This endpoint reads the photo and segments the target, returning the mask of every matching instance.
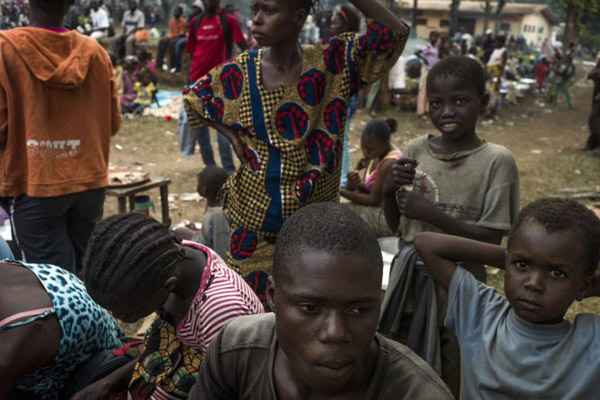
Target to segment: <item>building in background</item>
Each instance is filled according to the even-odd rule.
[[[551,38],[558,19],[547,5],[524,3],[507,3],[503,9],[499,22],[499,32],[516,37],[520,36],[524,37],[527,43],[532,46],[541,46],[545,39]],[[417,36],[426,39],[431,31],[447,32],[449,28],[449,20],[450,0],[418,0]],[[485,34],[485,1],[461,1],[460,5],[459,26],[466,32],[475,35]],[[487,29],[495,30],[496,21],[493,14],[496,8],[496,2],[491,2],[491,8],[492,12],[488,19]],[[413,0],[401,0],[398,5],[410,15]]]

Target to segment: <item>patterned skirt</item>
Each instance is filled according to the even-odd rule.
[[[177,339],[175,327],[164,321],[158,320],[153,323],[146,335],[143,352],[139,361],[136,365],[129,389],[131,399],[136,400],[156,399],[181,400],[187,399],[190,392],[198,377],[204,359],[193,349],[183,344]]]

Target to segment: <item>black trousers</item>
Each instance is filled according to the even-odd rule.
[[[176,68],[176,44],[180,37],[171,38],[165,37],[159,41],[157,53],[156,64],[157,69],[161,69],[164,63],[165,54],[169,56],[169,68]]]
[[[77,274],[81,271],[81,263],[90,237],[97,221],[102,218],[105,193],[104,188],[80,193],[48,198],[32,198],[24,195],[10,200],[9,212],[13,230],[13,237],[21,251],[21,257],[24,261],[32,263],[45,263],[58,266]]]
[[[589,136],[586,145],[586,150],[594,150],[600,148],[600,105],[592,115],[589,119],[588,126],[589,124]]]

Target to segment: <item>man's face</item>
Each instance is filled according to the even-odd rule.
[[[272,294],[275,306],[277,335],[280,345],[295,383],[321,393],[337,393],[355,389],[357,382],[365,383],[372,372],[368,370],[369,360],[378,352],[374,340],[381,304],[381,269],[371,263],[367,258],[360,255],[332,255],[325,252],[307,249],[295,258],[286,260],[286,271],[275,284]]]
[[[295,1],[287,0],[254,0],[251,5],[252,15],[252,33],[260,47],[270,47],[278,43],[291,41],[298,37],[304,23],[305,17],[304,13],[297,7]]]

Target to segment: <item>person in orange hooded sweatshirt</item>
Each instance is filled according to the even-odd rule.
[[[73,0],[30,0],[30,14],[31,26],[0,32],[0,144],[0,196],[10,213],[14,237],[22,252],[22,257],[26,262],[54,264],[77,273],[88,240],[96,221],[103,215],[104,189],[108,184],[108,170],[110,139],[118,131],[121,122],[118,97],[116,93],[111,61],[106,51],[92,39],[63,28],[63,19]]]

